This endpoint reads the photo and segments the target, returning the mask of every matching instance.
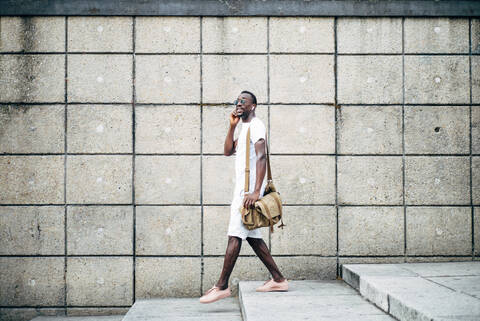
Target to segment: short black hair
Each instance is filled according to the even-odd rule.
[[[256,105],[257,104],[257,100],[255,95],[252,92],[244,90],[244,91],[241,92],[241,94],[245,94],[243,93],[249,94],[252,98],[253,105],[254,104]]]

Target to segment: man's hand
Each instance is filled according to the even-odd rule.
[[[254,193],[245,194],[244,198],[244,202],[243,206],[247,209],[252,206],[254,206],[255,202],[259,199],[260,195],[260,193],[258,192],[252,192]]]
[[[236,110],[235,108],[229,116],[230,126],[235,127],[239,123],[240,119],[239,115],[238,117],[237,114]]]

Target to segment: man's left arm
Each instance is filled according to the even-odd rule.
[[[247,208],[254,205],[254,204],[260,197],[260,191],[262,186],[266,171],[266,160],[265,145],[265,141],[262,137],[254,145],[257,158],[256,165],[256,177],[255,188],[253,192],[245,195],[244,200],[244,207]]]

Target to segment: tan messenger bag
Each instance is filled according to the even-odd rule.
[[[267,158],[267,183],[264,194],[259,200],[255,202],[254,206],[247,209],[241,206],[242,221],[246,228],[250,230],[262,227],[270,227],[270,230],[273,234],[273,226],[281,220],[281,225],[277,226],[283,229],[284,226],[282,216],[282,204],[280,196],[273,183],[270,164],[268,144],[266,142]],[[250,167],[250,127],[247,132],[245,180],[245,185],[244,190],[246,194],[249,191]]]

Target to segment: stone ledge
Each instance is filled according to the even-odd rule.
[[[440,263],[414,263],[392,264],[342,264],[342,271],[343,279],[354,288],[365,298],[373,303],[381,309],[399,320],[451,320],[455,319],[476,320],[480,319],[480,289],[478,279],[480,279],[480,262],[444,262]]]
[[[480,2],[464,0],[459,1],[451,0],[416,0],[394,1],[385,0],[369,1],[347,0],[304,0],[285,0],[280,2],[273,0],[202,0],[166,0],[162,1],[146,0],[137,2],[121,0],[85,1],[51,0],[47,2],[40,0],[25,1],[7,0],[0,0],[0,15],[83,15],[87,16],[106,15],[141,15],[152,16],[156,15],[171,16],[444,16],[457,17],[480,16]]]

